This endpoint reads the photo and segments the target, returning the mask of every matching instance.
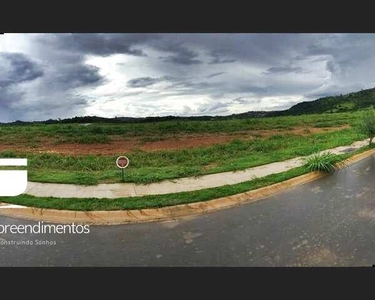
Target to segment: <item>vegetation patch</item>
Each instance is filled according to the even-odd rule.
[[[308,170],[312,172],[314,171],[321,172],[332,173],[343,166],[342,157],[339,156],[331,153],[332,152],[324,152],[322,153],[315,153],[309,157],[305,158],[305,166]]]
[[[125,173],[125,181],[145,184],[159,181],[231,171],[235,171],[301,156],[306,156],[324,150],[346,145],[366,138],[366,134],[358,130],[361,124],[362,112],[349,113],[325,114],[316,115],[214,120],[196,121],[170,121],[142,123],[99,123],[86,126],[82,124],[52,124],[0,125],[0,157],[24,157],[28,159],[29,180],[39,182],[62,183],[93,185],[100,183],[121,183],[120,173],[115,164],[116,156],[125,155],[130,158],[130,164]],[[147,140],[155,142],[173,137],[194,136],[194,134],[209,136],[233,135],[234,139],[222,143],[185,149],[144,151],[133,141]],[[86,154],[61,154],[53,151],[53,145],[73,142],[74,149],[84,149]],[[134,147],[125,151],[116,142],[127,137]],[[47,139],[47,146],[43,147],[43,151],[26,151],[27,145],[43,145]],[[315,132],[313,128],[337,128],[344,125],[348,128]],[[115,154],[107,154],[101,149],[116,146]],[[239,131],[242,137],[248,132],[249,138],[238,138]],[[95,146],[99,150],[94,153],[90,152]],[[11,152],[6,145],[13,145]]]
[[[365,134],[369,139],[369,146],[373,145],[372,144],[372,142],[375,137],[375,109],[371,109],[369,110],[364,112],[362,116],[361,122],[359,128],[361,133]]]
[[[138,197],[130,197],[114,199],[77,198],[36,197],[28,195],[23,195],[15,197],[0,197],[1,202],[16,204],[33,207],[54,209],[67,210],[89,211],[98,210],[126,210],[152,208],[157,208],[174,205],[191,203],[210,200],[233,195],[257,189],[287,180],[310,172],[309,167],[303,166],[288,171],[276,174],[272,174],[261,178],[258,178],[241,183],[232,185],[227,185],[219,187],[194,191],[160,195],[153,195]],[[340,162],[356,154],[358,154],[370,149],[370,147],[364,147],[356,151],[337,156],[337,160]]]
[[[184,192],[164,195],[154,195],[138,197],[132,197],[113,199],[75,198],[36,197],[28,195],[23,195],[15,197],[0,197],[0,202],[10,203],[41,208],[68,210],[88,211],[97,210],[125,210],[149,208],[155,208],[204,201],[237,194],[256,189],[276,183],[284,181],[297,176],[302,175],[308,172],[307,168],[301,167],[283,173],[275,174],[245,182],[233,185],[228,185],[220,187],[188,192]]]

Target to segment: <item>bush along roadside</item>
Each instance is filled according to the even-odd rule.
[[[338,169],[344,167],[345,165],[341,156],[333,154],[334,153],[328,152],[324,152],[322,153],[315,153],[312,155],[304,159],[305,160],[305,164],[304,166],[311,172],[318,171],[316,172],[321,172],[332,173]]]

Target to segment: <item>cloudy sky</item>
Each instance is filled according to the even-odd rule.
[[[0,122],[20,120],[43,120],[88,115],[94,115],[108,117],[121,116],[136,117],[174,115],[182,116],[205,115],[225,115],[253,110],[275,110],[286,109],[298,102],[312,100],[324,96],[345,93],[375,86],[375,34],[6,34],[0,36]]]

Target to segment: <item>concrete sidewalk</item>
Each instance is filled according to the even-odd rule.
[[[226,172],[201,176],[199,177],[177,179],[172,181],[168,180],[163,181],[146,185],[140,185],[132,183],[106,184],[100,184],[96,186],[84,186],[68,184],[57,184],[47,183],[29,182],[25,194],[41,197],[78,198],[107,198],[111,199],[124,197],[166,194],[198,190],[222,186],[235,184],[251,180],[251,179],[264,177],[273,174],[281,173],[303,165],[303,157],[299,157],[291,159],[246,169],[242,171]],[[323,152],[329,151],[335,154],[342,154],[354,151],[368,144],[367,140],[356,142],[348,146],[342,146],[328,150],[322,151]]]

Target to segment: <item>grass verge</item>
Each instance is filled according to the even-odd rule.
[[[98,210],[126,210],[148,208],[155,208],[196,202],[209,200],[241,193],[259,188],[286,180],[310,172],[304,167],[300,167],[283,173],[275,174],[245,182],[233,185],[228,185],[216,188],[205,189],[196,191],[159,195],[154,195],[138,197],[130,197],[114,199],[78,198],[65,198],[43,197],[36,197],[28,195],[23,195],[16,197],[0,197],[1,202],[23,205],[41,208],[87,211]]]
[[[0,201],[7,203],[17,204],[27,206],[42,208],[66,210],[86,211],[103,210],[126,210],[152,208],[157,208],[181,204],[185,204],[210,200],[222,197],[229,196],[257,189],[287,180],[310,172],[306,166],[302,166],[282,173],[272,174],[268,176],[237,184],[195,191],[161,195],[154,195],[138,197],[132,197],[113,199],[102,199],[86,198],[88,199],[72,198],[36,197],[28,195],[23,195],[16,197],[0,197]],[[337,162],[342,161],[356,154],[358,154],[370,149],[369,147],[364,147],[356,151],[338,156]]]

